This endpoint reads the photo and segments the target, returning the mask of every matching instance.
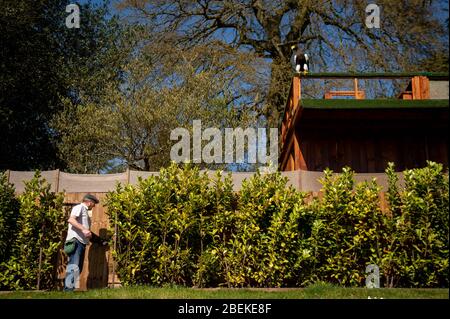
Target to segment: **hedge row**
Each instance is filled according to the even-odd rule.
[[[380,268],[381,285],[387,287],[448,287],[449,181],[440,164],[429,162],[425,168],[404,171],[405,185],[399,188],[394,165],[390,164],[386,171],[389,178],[389,212],[383,213],[380,208],[379,187],[375,180],[355,185],[353,172],[346,167],[339,175],[327,170],[321,182],[323,186],[323,197],[310,199],[307,194],[286,186],[287,180],[278,173],[265,175],[257,174],[243,183],[240,193],[233,192],[231,178],[218,172],[215,178],[210,178],[193,166],[180,167],[174,164],[135,186],[119,186],[107,196],[108,212],[113,225],[117,225],[117,246],[113,253],[118,266],[119,276],[123,284],[149,284],[159,286],[170,284],[205,287],[225,286],[232,287],[298,287],[321,281],[347,286],[365,286],[366,266],[373,263]]]
[[[448,177],[440,164],[429,162],[427,167],[404,171],[404,187],[399,188],[394,166],[390,165],[386,171],[389,178],[389,212],[381,213],[379,198],[380,187],[373,181],[355,185],[352,170],[346,169],[339,175],[326,170],[322,181],[324,197],[311,199],[308,194],[295,191],[280,174],[257,175],[243,183],[240,193],[233,192],[231,177],[218,172],[216,177],[211,179],[205,174],[190,166],[181,167],[174,165],[161,170],[161,174],[139,182],[137,186],[119,186],[107,196],[108,211],[113,225],[117,223],[117,249],[113,252],[121,281],[125,284],[177,285],[211,287],[219,286],[240,287],[269,287],[304,286],[313,282],[324,281],[346,286],[364,286],[366,277],[365,268],[370,264],[379,265],[382,287],[448,287],[448,267],[449,201]],[[4,175],[0,173],[0,289],[36,289],[39,276],[41,290],[54,288],[56,257],[62,243],[61,235],[66,226],[62,207],[63,195],[51,193],[49,185],[37,174],[27,185],[24,193],[16,198],[12,185],[8,184]]]
[[[62,245],[62,233],[66,226],[66,220],[62,206],[64,196],[50,191],[50,185],[41,177],[40,173],[36,172],[33,179],[25,183],[25,192],[16,198],[13,186],[7,182],[5,174],[0,173],[0,290],[9,289],[52,289],[55,285],[57,257],[58,252]]]

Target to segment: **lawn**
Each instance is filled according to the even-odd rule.
[[[356,288],[345,288],[322,284],[317,284],[306,288],[256,289],[251,289],[241,288],[237,289],[217,288],[203,289],[174,287],[166,288],[159,288],[143,286],[110,289],[106,288],[102,289],[94,289],[86,291],[80,291],[67,293],[59,291],[28,291],[0,292],[0,299],[56,299],[65,298],[88,299],[199,299],[366,299],[370,298],[397,299],[449,299],[449,289],[414,289],[398,288],[390,289],[384,288],[378,289]]]

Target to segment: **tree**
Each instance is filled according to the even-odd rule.
[[[13,169],[17,170],[62,168],[66,165],[57,155],[56,143],[60,137],[50,126],[50,121],[63,107],[62,98],[68,98],[75,103],[79,101],[81,89],[91,99],[96,99],[104,84],[116,79],[120,74],[117,66],[122,53],[118,45],[118,35],[122,33],[115,18],[106,19],[106,6],[81,5],[81,24],[79,29],[68,29],[65,24],[65,19],[68,14],[65,10],[69,0],[52,0],[20,1],[4,0],[0,14],[0,40],[2,49],[0,53],[0,129],[2,136],[0,147],[0,169]]]
[[[437,72],[449,72],[449,54],[448,50],[446,51],[436,52],[432,55],[420,61],[418,65],[418,69],[422,71]]]
[[[366,12],[366,3],[358,0],[322,0],[318,1],[306,0],[254,0],[226,1],[202,0],[193,1],[179,0],[164,1],[156,0],[121,0],[118,8],[126,9],[134,16],[145,19],[145,24],[163,37],[175,33],[181,36],[176,45],[189,47],[216,39],[220,39],[237,48],[254,52],[258,57],[271,59],[270,75],[268,90],[262,85],[263,94],[266,90],[265,107],[260,108],[260,113],[276,126],[278,118],[284,107],[285,98],[291,76],[289,61],[291,55],[290,46],[298,43],[311,53],[313,65],[316,71],[350,70],[410,70],[417,60],[440,47],[445,46],[448,33],[438,17],[436,7],[448,5],[446,1],[401,0],[396,2],[385,0],[376,1],[382,10],[381,29],[370,29],[365,26]]]
[[[85,100],[76,106],[70,100],[66,100],[66,110],[54,118],[53,127],[60,133],[61,141],[58,145],[60,156],[67,162],[70,172],[89,173],[107,170],[119,171],[126,167],[139,170],[156,170],[170,163],[170,152],[172,145],[177,142],[170,139],[171,130],[179,127],[191,130],[193,120],[202,120],[202,127],[216,127],[220,129],[238,125],[248,125],[248,114],[243,106],[246,102],[242,97],[251,95],[259,83],[253,81],[258,78],[254,65],[247,62],[255,60],[253,56],[238,52],[231,47],[224,47],[223,43],[212,43],[196,46],[190,49],[182,49],[172,46],[173,41],[148,41],[149,34],[137,27],[130,35],[130,48],[140,47],[139,51],[134,51],[127,63],[123,65],[124,82],[119,85],[113,83],[104,90],[99,101]]]

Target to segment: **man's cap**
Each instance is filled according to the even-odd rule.
[[[94,195],[90,194],[86,194],[83,198],[83,202],[84,201],[88,200],[93,202],[97,204],[99,203],[99,201]]]

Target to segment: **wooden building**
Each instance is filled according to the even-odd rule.
[[[428,159],[448,166],[448,115],[449,111],[448,90],[448,74],[425,73],[407,74],[403,73],[375,74],[340,74],[322,73],[295,76],[292,81],[285,111],[282,117],[280,143],[281,149],[279,162],[281,171],[301,170],[320,171],[329,168],[335,171],[341,171],[342,167],[348,166],[360,173],[375,173],[384,171],[388,162],[394,162],[398,171],[408,168],[423,167]],[[409,81],[407,87],[395,99],[367,99],[364,91],[358,89],[358,80],[394,79],[401,78]],[[325,92],[322,99],[312,99],[302,98],[302,79],[354,79],[354,90]],[[335,99],[342,96],[350,97],[352,99]]]

